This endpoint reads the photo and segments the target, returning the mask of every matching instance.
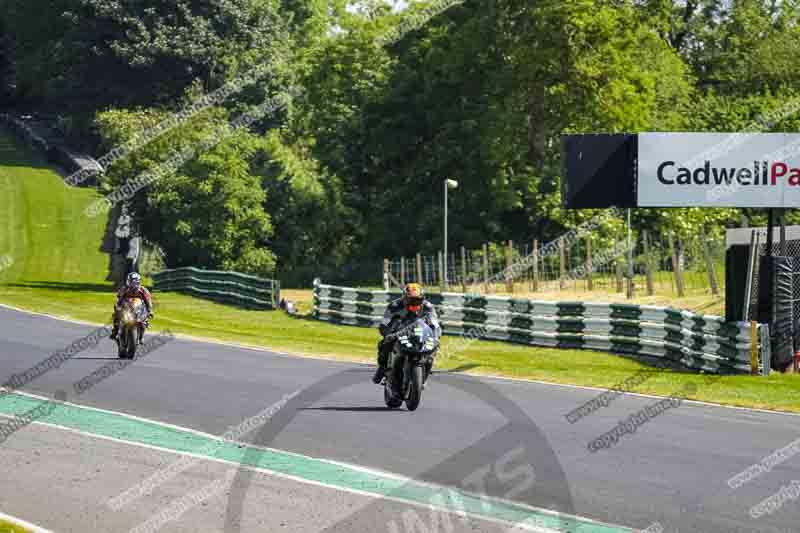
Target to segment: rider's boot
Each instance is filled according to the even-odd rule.
[[[423,391],[427,385],[427,382],[432,372],[433,360],[431,359],[425,363],[425,369],[422,389],[423,387]]]
[[[374,384],[380,384],[382,381],[385,373],[385,369],[384,367],[379,365],[372,379]]]
[[[384,345],[383,341],[380,341],[378,345],[378,359],[377,361],[378,367],[373,377],[373,383],[377,384],[381,383],[385,375],[386,365],[388,354],[386,351],[388,349]]]
[[[112,316],[112,322],[113,326],[112,328],[112,332],[109,338],[112,340],[117,340],[119,326],[117,318],[116,311]]]

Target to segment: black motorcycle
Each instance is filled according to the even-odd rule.
[[[387,340],[394,341],[393,349],[389,356],[384,385],[384,399],[387,406],[391,408],[399,408],[404,401],[409,411],[415,411],[420,404],[423,387],[432,369],[433,355],[438,347],[438,342],[432,329],[423,319],[419,318],[414,321],[402,326],[395,332],[387,336]]]

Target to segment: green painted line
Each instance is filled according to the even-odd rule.
[[[55,408],[37,421],[102,437],[108,437],[135,444],[141,444],[173,452],[188,453],[258,468],[346,490],[354,490],[382,497],[389,497],[423,505],[430,505],[456,513],[465,512],[477,516],[519,524],[533,525],[565,533],[632,533],[632,529],[598,523],[584,518],[537,512],[516,503],[469,495],[456,489],[440,488],[416,481],[387,476],[344,465],[276,450],[264,450],[224,441],[220,439],[152,422],[71,404],[59,404]],[[13,393],[0,397],[0,413],[9,416],[21,415],[46,401]]]

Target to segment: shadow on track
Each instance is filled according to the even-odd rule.
[[[337,406],[325,406],[323,407],[318,407],[300,408],[299,411],[313,410],[322,411],[331,411],[354,412],[403,412],[400,410],[382,406],[357,406],[353,407]]]

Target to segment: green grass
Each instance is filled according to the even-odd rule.
[[[60,176],[48,167],[41,158],[13,139],[8,133],[0,129],[0,259],[0,282],[14,287],[16,283],[57,286],[61,283],[75,284],[81,282],[92,284],[104,283],[108,264],[108,255],[100,251],[106,222],[105,217],[87,218],[81,212],[99,195],[91,189],[68,189]]]
[[[5,521],[0,518],[0,533],[30,533],[30,530],[27,529],[13,523]]]
[[[0,276],[0,302],[21,308],[96,323],[108,323],[114,299],[111,284],[104,281],[108,256],[99,251],[105,225],[102,217],[92,220],[82,216],[82,208],[99,196],[91,190],[66,189],[58,175],[48,168],[34,155],[20,148],[7,136],[0,134],[0,218],[0,257],[7,253],[16,259]],[[154,293],[157,314],[153,331],[169,329],[175,333],[285,351],[295,354],[374,363],[377,330],[333,325],[275,311],[249,311],[173,293]],[[461,338],[445,337],[437,368],[598,387],[611,387],[638,371],[647,367],[635,361],[612,355],[588,351],[524,347],[499,342],[481,341],[464,346]],[[697,392],[689,398],[733,405],[800,412],[800,379],[794,375],[774,375],[767,378],[746,376],[721,377],[706,386],[704,377],[696,374],[653,370],[653,376],[634,391],[669,396],[691,382],[697,385]],[[298,302],[302,313],[310,311],[310,291],[283,291],[285,296]]]

